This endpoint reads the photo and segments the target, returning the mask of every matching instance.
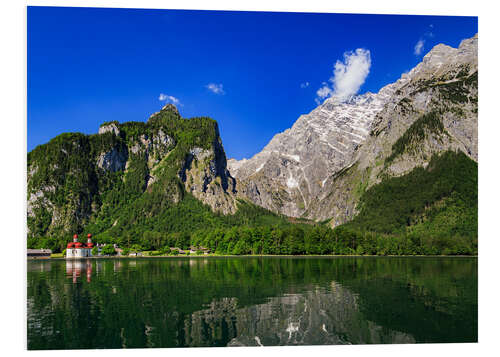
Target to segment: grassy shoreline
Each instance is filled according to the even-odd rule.
[[[132,259],[155,258],[171,258],[175,259],[182,258],[216,258],[255,257],[297,257],[295,258],[313,257],[317,258],[324,257],[396,257],[453,257],[462,258],[467,257],[474,258],[478,258],[478,255],[355,255],[335,255],[331,254],[327,255],[267,255],[263,254],[247,255],[222,255],[210,254],[208,255],[176,255],[178,256],[164,255],[152,256],[148,255],[142,256],[98,256],[78,258],[74,258],[75,260],[86,259]],[[66,260],[66,258],[58,255],[48,258],[36,258],[30,257],[26,259],[30,260],[55,259],[62,259]]]

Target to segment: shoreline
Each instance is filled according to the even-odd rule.
[[[162,256],[97,256],[77,258],[72,258],[68,259],[63,257],[53,257],[45,258],[27,257],[27,260],[66,260],[71,261],[93,259],[148,259],[152,258],[156,259],[161,258],[171,259],[188,258],[193,258],[197,259],[202,258],[238,258],[265,257],[310,258],[342,258],[340,257],[371,258],[375,257],[382,258],[395,258],[399,257],[404,258],[434,258],[438,257],[445,258],[478,258],[478,255],[383,255],[308,255],[267,255],[261,254],[257,255],[215,255],[186,255],[170,256],[166,255]]]

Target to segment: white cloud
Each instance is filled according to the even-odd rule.
[[[434,32],[433,34],[432,30],[434,27],[434,25],[430,23],[429,27],[431,30],[425,32],[421,37],[414,47],[414,54],[417,56],[421,55],[424,49],[426,41],[426,39],[432,39],[434,36]]]
[[[328,97],[332,97],[341,102],[350,98],[358,92],[360,88],[364,83],[370,71],[371,63],[371,59],[370,50],[359,48],[354,51],[344,52],[344,58],[343,62],[337,60],[334,66],[333,76],[329,79],[330,85],[325,82],[322,83],[322,87],[316,91],[317,96],[316,101],[318,103],[322,100]]]
[[[300,84],[300,88],[306,88],[311,84],[308,82],[304,82]]]
[[[414,48],[414,54],[418,56],[419,55],[421,54],[424,48],[425,41],[424,39],[420,39],[416,44]]]
[[[165,101],[167,103],[171,103],[175,105],[182,105],[179,99],[173,96],[162,93],[161,92],[158,99],[161,101]]]
[[[333,91],[328,85],[326,82],[323,82],[323,87],[322,87],[317,91],[317,95],[321,98],[325,98],[329,96],[333,93]]]
[[[223,88],[223,84],[210,83],[204,87],[206,87],[206,88],[215,94],[224,95],[225,93],[224,89]]]

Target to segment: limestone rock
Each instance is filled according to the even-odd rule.
[[[112,123],[107,124],[100,126],[99,131],[98,129],[98,134],[103,134],[108,132],[112,132],[113,134],[118,136],[120,133],[120,131],[116,124],[112,122]]]
[[[213,210],[225,214],[234,214],[237,209],[237,201],[236,182],[227,169],[226,157],[222,145],[220,137],[217,132],[217,136],[210,149],[205,149],[198,147],[192,148],[186,158],[183,166],[178,175],[184,183],[186,191],[190,192],[198,199],[204,203],[209,205]]]
[[[123,151],[116,147],[113,147],[110,151],[104,152],[100,154],[97,160],[97,167],[105,171],[115,172],[124,170],[127,159],[127,153]]]

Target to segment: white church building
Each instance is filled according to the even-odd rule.
[[[91,239],[92,235],[90,234],[87,235],[87,243],[82,243],[78,241],[78,236],[76,233],[73,237],[73,242],[68,243],[66,251],[66,259],[83,258],[92,256],[92,252],[93,244]]]

